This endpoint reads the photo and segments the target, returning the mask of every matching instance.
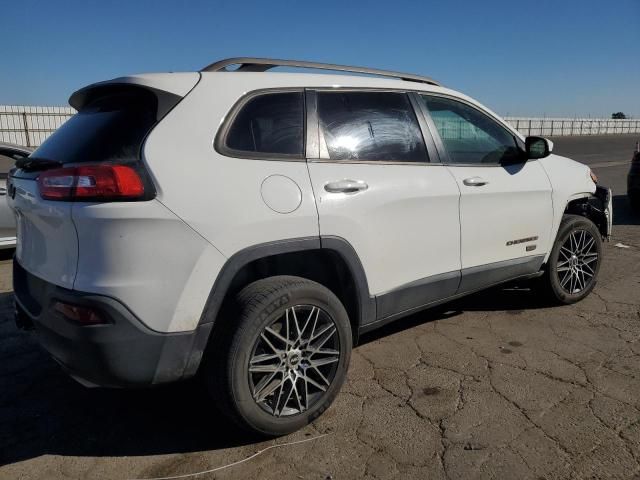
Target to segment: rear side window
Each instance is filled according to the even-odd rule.
[[[429,161],[425,146],[416,116],[406,94],[390,92],[318,92],[318,110],[321,138],[321,149],[327,151],[323,155],[332,160],[389,161],[406,162],[425,162]]]
[[[234,119],[227,133],[225,145],[229,149],[240,152],[249,152],[261,155],[278,155],[302,157],[304,153],[304,105],[302,92],[283,92],[263,94],[250,99],[241,109]]]
[[[93,163],[108,162],[126,163],[138,160],[142,144],[147,134],[156,122],[157,100],[154,94],[139,88],[130,88],[126,90],[111,90],[97,91],[94,96],[80,111],[61,126],[38,148],[32,153],[30,157],[69,163],[78,163],[89,162]]]

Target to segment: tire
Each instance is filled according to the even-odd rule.
[[[558,233],[546,266],[545,274],[542,278],[543,286],[553,301],[562,304],[571,304],[579,301],[586,297],[595,287],[602,258],[602,237],[596,225],[588,218],[577,215],[565,215],[561,222]]]
[[[262,436],[278,436],[290,433],[307,425],[324,412],[335,399],[346,377],[352,346],[352,333],[347,312],[336,296],[330,290],[315,282],[294,276],[276,276],[251,283],[236,296],[232,315],[226,315],[225,326],[214,337],[213,351],[204,365],[204,379],[219,409],[242,428]]]

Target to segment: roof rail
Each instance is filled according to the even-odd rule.
[[[440,86],[440,83],[428,77],[411,74],[397,72],[364,67],[350,66],[294,60],[285,60],[247,57],[234,57],[215,62],[201,69],[201,72],[208,72],[229,71],[226,67],[233,65],[240,65],[237,69],[232,71],[257,72],[263,72],[276,67],[286,67],[305,68],[367,74],[396,78],[403,80],[423,83]]]

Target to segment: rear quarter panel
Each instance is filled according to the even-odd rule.
[[[73,204],[73,221],[76,226],[79,244],[78,267],[73,289],[80,291],[106,295],[121,301],[144,323],[151,329],[162,332],[191,331],[197,326],[215,278],[225,259],[212,245],[156,200],[146,202],[78,203]]]
[[[260,160],[226,157],[214,149],[214,140],[218,129],[233,106],[245,93],[259,89],[284,86],[277,78],[256,83],[251,77],[219,73],[204,75],[198,85],[152,132],[147,140],[143,156],[157,187],[159,200],[224,254],[229,257],[243,248],[273,241],[319,235],[317,211],[306,162],[301,161]],[[287,177],[295,183],[300,191],[299,206],[289,213],[280,213],[270,208],[263,197],[262,184],[269,176]]]

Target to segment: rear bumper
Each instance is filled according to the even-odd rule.
[[[160,333],[149,329],[116,299],[64,289],[30,274],[15,259],[13,277],[17,314],[23,325],[26,317],[33,323],[39,342],[64,369],[83,384],[112,387],[138,387],[177,381],[195,375],[207,343],[212,324],[202,325],[192,332]],[[67,318],[51,308],[56,300],[96,309],[110,321],[104,325],[83,326]]]

